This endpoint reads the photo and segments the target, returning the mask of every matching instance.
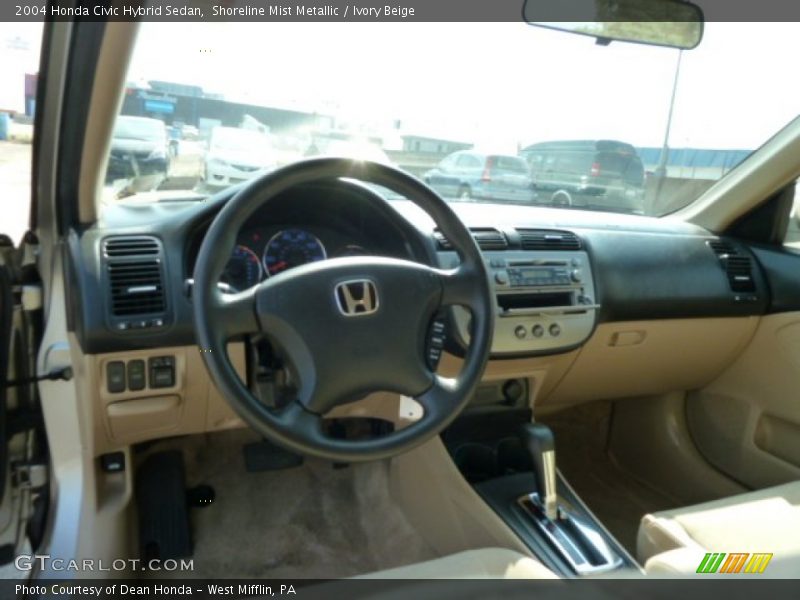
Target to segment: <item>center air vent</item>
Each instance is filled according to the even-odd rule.
[[[581,247],[580,239],[573,233],[565,231],[533,229],[517,229],[521,242],[522,249],[527,250],[579,250]]]
[[[479,246],[482,250],[504,250],[508,247],[508,243],[504,234],[496,229],[486,228],[471,228],[470,231]],[[453,246],[438,229],[434,233],[439,248],[443,250],[452,250]]]
[[[109,296],[110,314],[114,328],[118,330],[137,329],[163,326],[167,307],[164,285],[163,253],[160,242],[156,238],[148,236],[121,236],[105,239],[103,246],[103,252]]]
[[[752,261],[750,257],[738,251],[734,245],[729,242],[724,240],[717,239],[708,241],[708,245],[717,256],[727,276],[730,288],[734,292],[740,293],[747,292],[756,292],[756,287],[753,275],[753,270]]]

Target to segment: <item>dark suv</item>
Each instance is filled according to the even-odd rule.
[[[644,204],[644,170],[641,160],[632,145],[614,140],[590,140],[586,141],[552,141],[533,144],[523,149],[519,154],[528,162],[541,198],[550,200],[554,205],[583,207],[624,212],[642,213]]]
[[[453,153],[446,157],[434,168],[424,174],[423,180],[445,197],[455,197],[463,200],[480,199],[528,204],[535,200],[536,194],[528,167],[524,160],[512,155],[485,154],[469,150]]]

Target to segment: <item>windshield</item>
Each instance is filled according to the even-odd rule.
[[[141,26],[117,130],[131,132],[123,117],[155,118],[170,130],[167,159],[134,169],[117,169],[106,178],[113,200],[132,196],[155,200],[175,197],[176,190],[198,199],[307,156],[338,155],[388,162],[426,181],[448,201],[531,205],[661,216],[692,202],[800,112],[800,79],[786,76],[786,59],[800,55],[800,26],[793,23],[706,23],[704,39],[697,48],[687,51],[617,42],[604,46],[587,37],[516,23],[146,23]],[[219,151],[240,153],[221,166]],[[170,52],[163,51],[163,39],[170,39]]]

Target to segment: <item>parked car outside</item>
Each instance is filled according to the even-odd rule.
[[[218,126],[212,130],[205,160],[203,177],[206,185],[214,187],[225,187],[248,180],[276,166],[275,153],[267,137],[263,134],[255,130]]]
[[[579,141],[551,141],[532,144],[519,152],[529,165],[541,197],[555,205],[638,213],[643,213],[645,182],[642,162],[633,146],[627,143],[611,140],[583,140]]]
[[[454,197],[464,200],[476,199],[509,202],[532,203],[537,197],[530,171],[524,160],[513,155],[495,154],[486,154],[469,150],[456,152],[446,157],[434,168],[424,174],[423,180],[445,197]]]
[[[117,118],[113,134],[106,181],[127,180],[136,180],[136,189],[155,189],[167,176],[169,165],[167,132],[165,124],[159,119],[122,115]]]

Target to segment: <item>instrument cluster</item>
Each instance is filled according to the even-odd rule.
[[[298,266],[335,257],[369,254],[365,248],[346,239],[338,233],[321,229],[313,231],[307,228],[288,226],[284,228],[255,228],[241,233],[220,280],[239,292],[254,286],[266,278],[274,276]]]

